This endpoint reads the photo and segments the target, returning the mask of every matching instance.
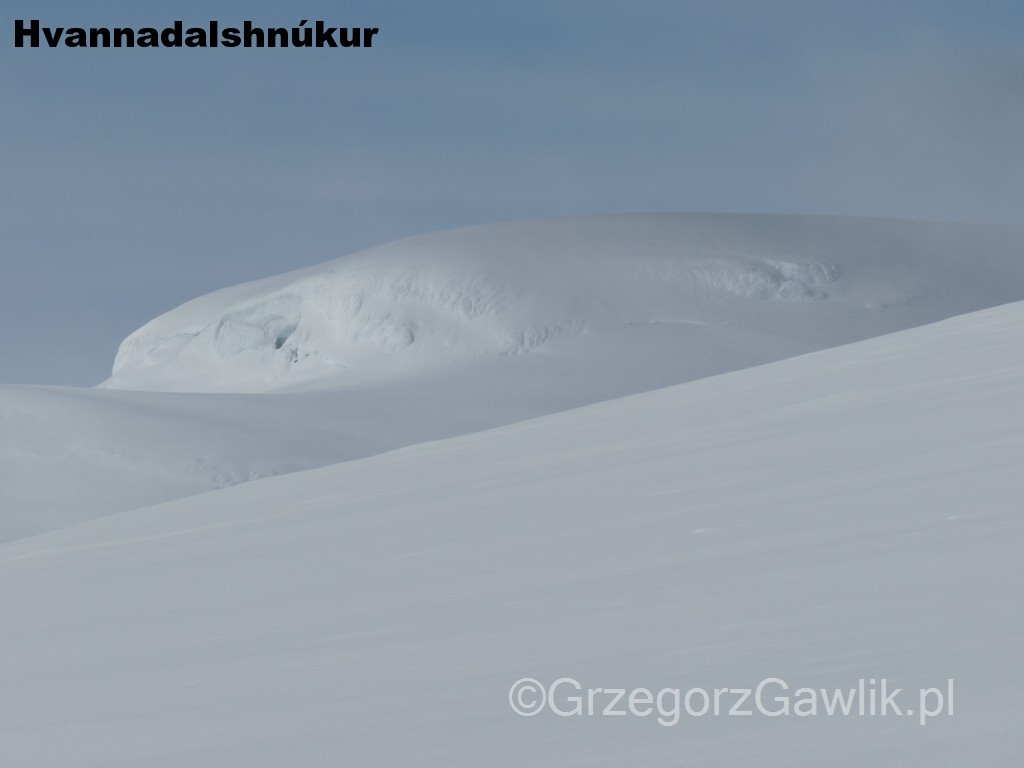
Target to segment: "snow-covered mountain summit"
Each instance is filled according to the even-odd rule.
[[[605,216],[487,225],[408,238],[298,271],[218,291],[189,302],[151,321],[123,341],[106,388],[178,391],[271,391],[403,375],[455,363],[545,351],[609,360],[625,350],[648,346],[652,355],[672,355],[680,381],[902,329],[1024,297],[1024,236],[977,226],[821,217],[683,214]]]
[[[365,457],[409,445],[460,435],[789,357],[1024,298],[1024,235],[981,227],[878,220],[771,216],[653,215],[600,217],[484,226],[404,240],[293,273],[223,290],[195,300],[152,321],[125,341],[107,389],[0,388],[0,542],[129,509],[259,478]]]

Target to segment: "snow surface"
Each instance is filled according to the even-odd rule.
[[[155,319],[125,341],[105,390],[0,386],[0,542],[117,512],[258,478],[358,458],[407,445],[458,435],[792,356],[1024,298],[1024,235],[978,226],[820,217],[663,214],[496,224],[411,238],[293,273],[209,294]],[[214,394],[178,393],[165,390],[206,390]]]
[[[4,766],[128,768],[312,765],[535,766],[985,766],[1020,766],[1023,668],[1020,664],[1024,437],[1024,302],[884,337],[496,429],[315,470],[260,481],[106,518],[0,547],[0,747]],[[525,675],[549,682],[566,675],[596,687],[749,686],[774,675],[797,685],[850,687],[861,677],[886,677],[903,688],[957,683],[956,713],[923,727],[913,718],[687,718],[671,729],[641,718],[518,718],[509,710],[507,687]]]
[[[668,337],[688,351],[678,363],[679,381],[756,362],[842,343],[1024,298],[1024,235],[974,226],[820,217],[667,214],[610,216],[507,223],[436,233],[402,240],[299,271],[215,292],[194,300],[151,321],[122,342],[107,387],[167,391],[272,391],[297,385],[316,386],[448,365],[453,361],[526,354],[563,338],[571,347],[590,334],[607,341],[596,353],[615,356],[616,346],[655,336],[661,344]],[[707,366],[686,358],[715,356],[724,338],[743,349],[738,361],[725,356]]]

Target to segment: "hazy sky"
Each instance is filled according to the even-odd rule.
[[[828,213],[1020,223],[1024,206],[1024,4],[1021,0],[793,2],[603,0],[268,2],[3,2],[0,71],[1,382],[91,385],[106,377],[119,341],[143,322],[189,298],[219,287],[306,265],[418,232],[508,219],[632,211],[730,211]],[[164,26],[174,20],[292,26],[304,18],[341,26],[380,27],[372,50],[34,50],[13,48],[13,21],[21,17],[52,26]]]

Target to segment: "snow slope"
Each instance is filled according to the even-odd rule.
[[[235,487],[0,546],[0,745],[5,763],[39,768],[330,765],[515,766],[832,766],[1020,766],[1024,679],[1020,658],[1024,459],[1024,302],[884,337],[467,436]],[[527,675],[548,683],[567,675],[590,687],[750,687],[771,676],[801,687],[854,686],[859,678],[886,678],[905,689],[956,682],[956,713],[920,726],[917,717],[689,718],[665,728],[650,717],[519,718],[509,709],[508,686]]]
[[[257,478],[349,460],[428,440],[444,438],[787,357],[1024,297],[1024,235],[968,225],[813,217],[668,215],[617,216],[493,225],[411,238],[309,269],[207,295],[156,319],[125,341],[106,390],[0,387],[0,542],[97,517]],[[121,386],[155,390],[210,390],[213,394],[114,391]]]
[[[0,385],[0,541],[7,541],[118,512],[260,478],[363,457],[412,444],[463,434],[630,393],[642,383],[651,388],[676,383],[672,365],[645,364],[643,348],[634,348],[602,363],[602,373],[576,366],[577,357],[570,355],[542,360],[498,359],[466,369],[465,365],[373,382],[349,383],[341,389],[267,395],[170,393]]]

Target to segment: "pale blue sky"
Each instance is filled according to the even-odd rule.
[[[847,2],[610,1],[430,2],[31,2],[4,0],[0,54],[0,233],[2,248],[0,381],[88,385],[105,378],[120,339],[151,317],[205,291],[309,264],[413,233],[500,220],[611,212],[683,210],[822,213],[1019,222],[1024,202],[1024,4],[1018,0]],[[10,40],[15,18],[37,18],[51,26],[202,24],[209,20],[291,26],[303,18],[382,29],[371,50],[18,50]]]

